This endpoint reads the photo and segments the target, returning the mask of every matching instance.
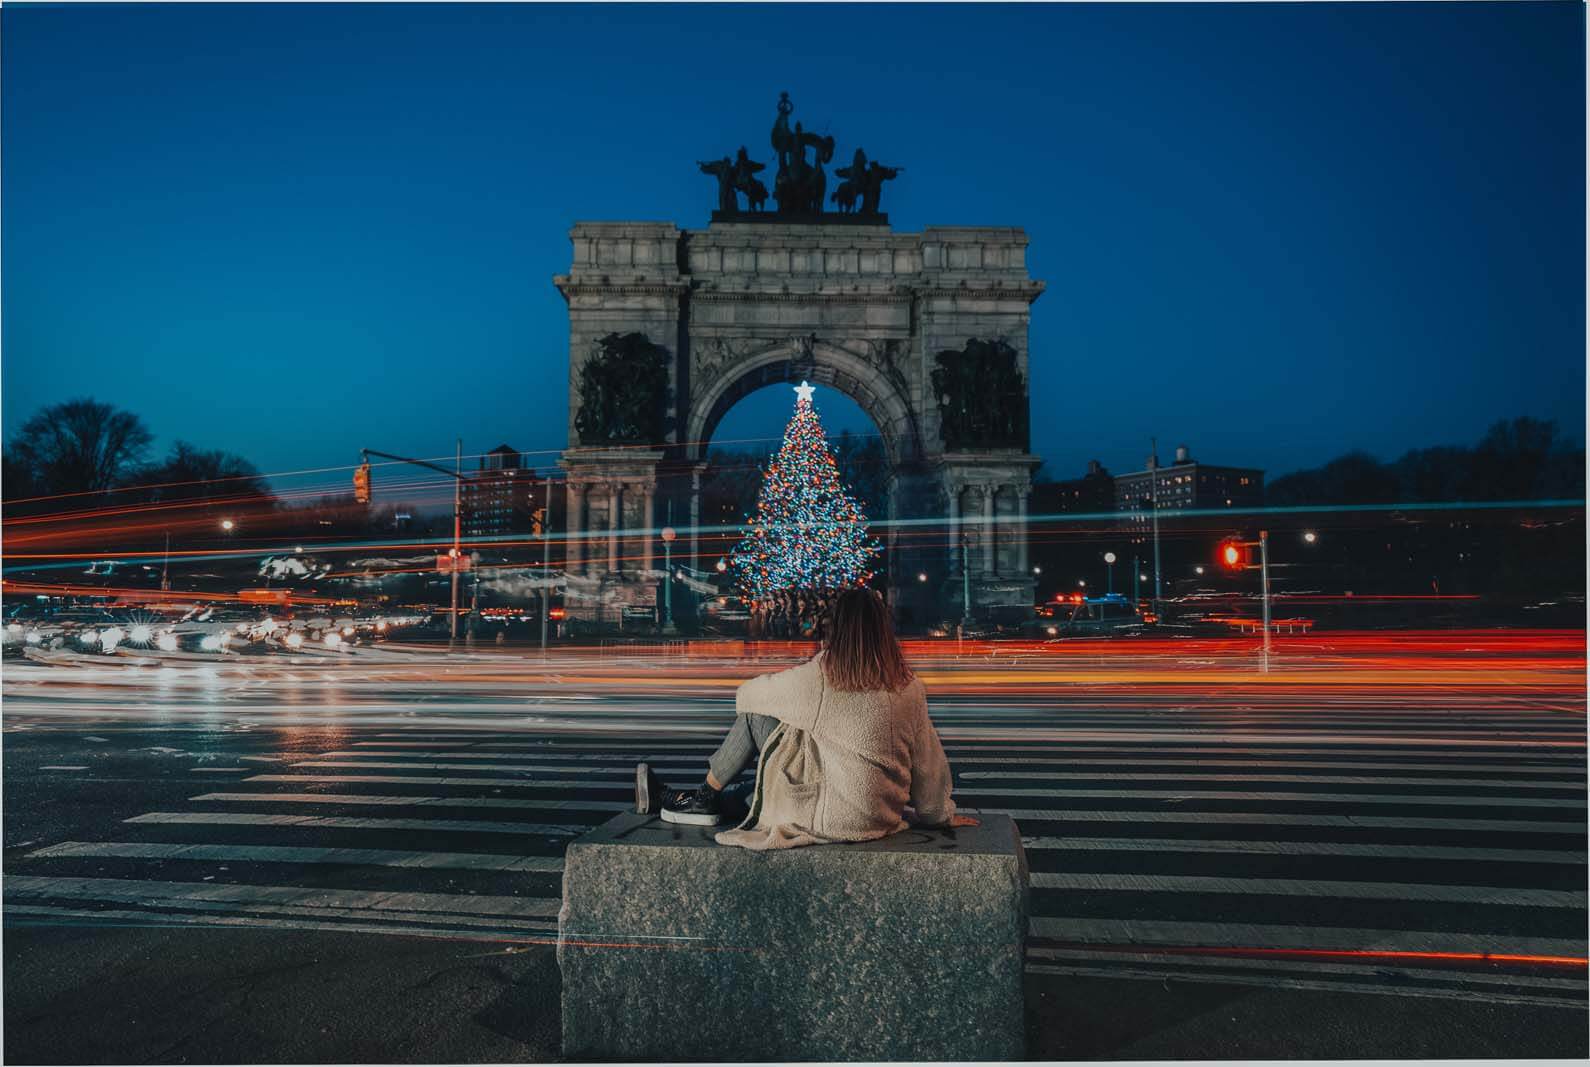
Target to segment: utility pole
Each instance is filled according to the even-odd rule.
[[[168,572],[169,565],[170,533],[168,528],[165,532],[165,545],[161,577],[161,591],[169,591],[170,586]]]
[[[1159,467],[1157,457],[1157,438],[1151,438],[1151,505],[1153,528],[1154,566],[1154,612],[1157,618],[1161,613],[1160,602],[1162,596],[1161,575],[1160,535],[1158,513],[1157,488],[1159,477]]]

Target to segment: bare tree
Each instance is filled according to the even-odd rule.
[[[34,492],[42,494],[96,493],[115,487],[138,469],[153,438],[139,417],[86,397],[43,408],[24,424],[8,446],[9,471],[26,472]]]
[[[246,460],[220,450],[202,450],[186,442],[177,441],[163,463],[143,470],[140,480],[147,485],[146,495],[153,500],[202,502],[207,507],[214,503],[230,505],[245,502],[269,502],[271,496],[256,468]]]

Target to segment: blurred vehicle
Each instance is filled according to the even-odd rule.
[[[1128,635],[1141,633],[1157,620],[1150,611],[1138,609],[1129,598],[1121,594],[1108,594],[1097,597],[1086,597],[1079,594],[1074,594],[1037,607],[1037,617],[1022,624],[1022,635],[1055,638],[1071,637]]]

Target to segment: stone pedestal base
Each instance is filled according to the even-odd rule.
[[[759,853],[714,844],[710,831],[626,813],[574,842],[566,852],[558,956],[561,972],[564,1056],[637,1061],[1006,1060],[1024,1056],[1023,981],[1028,872],[1019,834],[1008,816],[984,815],[980,826],[952,831],[906,831],[880,841]]]

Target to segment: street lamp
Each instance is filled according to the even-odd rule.
[[[671,588],[673,581],[673,570],[671,566],[671,546],[678,534],[672,526],[664,526],[660,532],[660,536],[664,546],[665,556],[664,613],[663,633],[675,633],[671,611]]]
[[[235,525],[232,519],[223,519],[220,524],[221,529],[229,534],[234,528]]]
[[[1306,531],[1303,535],[1303,540],[1307,543],[1312,544],[1316,542],[1317,536],[1314,531]]]
[[[1041,566],[1033,566],[1033,573],[1036,575],[1042,575],[1042,570]]]
[[[1107,565],[1107,593],[1113,596],[1113,565],[1116,561],[1117,557],[1113,552],[1106,552],[1103,557]]]
[[[925,583],[928,579],[928,575],[924,572],[919,572],[918,577],[918,582]]]
[[[716,564],[716,570],[720,573],[726,572],[728,566],[725,559],[720,558]]]

